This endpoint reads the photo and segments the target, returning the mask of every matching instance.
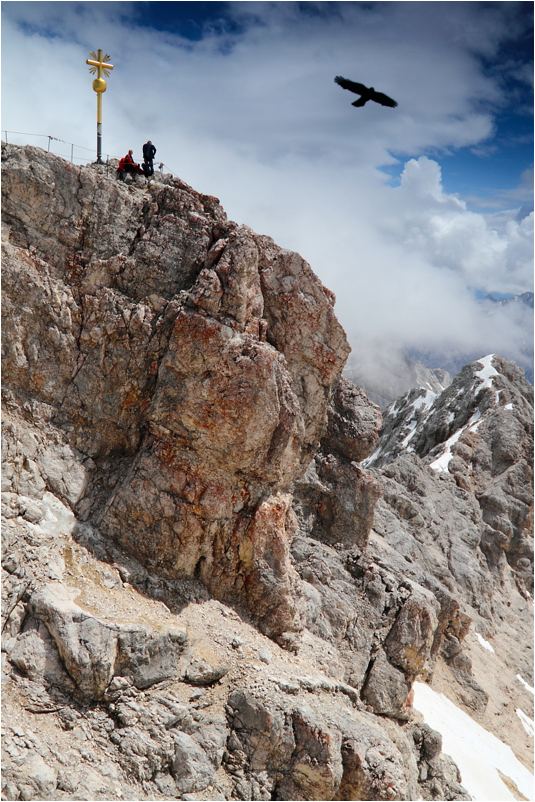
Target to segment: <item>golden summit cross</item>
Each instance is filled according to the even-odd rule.
[[[110,56],[107,54],[102,57],[102,51],[100,48],[97,55],[94,51],[90,52],[90,57],[92,58],[86,60],[86,64],[91,65],[90,72],[93,74],[98,71],[98,79],[102,78],[102,71],[107,78],[109,76],[109,72],[114,68],[112,64],[106,63]]]
[[[106,91],[107,85],[106,81],[103,77],[103,73],[107,78],[110,71],[114,68],[112,64],[108,63],[110,56],[107,54],[103,56],[103,52],[100,48],[97,53],[90,51],[90,59],[86,59],[86,64],[90,65],[90,73],[97,74],[92,86],[97,95],[97,163],[102,163],[101,155],[102,133],[102,93]]]

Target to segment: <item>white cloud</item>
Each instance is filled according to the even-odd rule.
[[[396,208],[392,210],[394,233],[399,242],[415,253],[422,253],[427,263],[439,268],[460,273],[468,286],[489,292],[520,293],[532,287],[533,214],[521,221],[509,220],[503,235],[491,228],[483,215],[468,211],[465,202],[455,196],[444,193],[441,182],[440,166],[424,156],[406,163],[401,179],[401,186],[397,193]]]

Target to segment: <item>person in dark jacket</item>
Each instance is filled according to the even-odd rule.
[[[143,146],[144,172],[146,176],[154,175],[153,160],[156,153],[156,148],[149,139]]]

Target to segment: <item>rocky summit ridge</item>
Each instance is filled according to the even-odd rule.
[[[389,800],[470,799],[455,763],[441,751],[441,738],[412,706],[412,683],[419,678],[444,693],[512,747],[519,759],[529,766],[532,746],[516,709],[532,717],[532,492],[533,388],[517,367],[493,354],[467,366],[442,393],[415,389],[382,412],[342,373],[350,348],[334,313],[334,298],[299,255],[280,248],[268,237],[229,221],[219,201],[164,173],[124,185],[106,165],[75,166],[37,148],[2,145],[3,246],[3,424],[2,793],[4,799]],[[496,646],[492,661],[481,645],[482,637]]]

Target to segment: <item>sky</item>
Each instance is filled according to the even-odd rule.
[[[533,3],[526,2],[2,2],[2,137],[13,143],[40,145],[81,164],[94,160],[96,147],[96,99],[86,58],[100,47],[114,65],[103,100],[103,154],[119,158],[131,147],[140,161],[142,145],[149,137],[157,147],[156,160],[200,192],[217,196],[230,219],[272,237],[278,245],[299,252],[337,299],[335,309],[354,351],[349,360],[370,370],[385,358],[391,367],[400,348],[436,367],[458,370],[464,362],[492,352],[511,359],[530,371],[533,350],[532,307],[509,298],[533,291]],[[350,105],[357,97],[333,83],[337,75],[372,86],[397,100],[397,109],[369,102],[360,109]]]

